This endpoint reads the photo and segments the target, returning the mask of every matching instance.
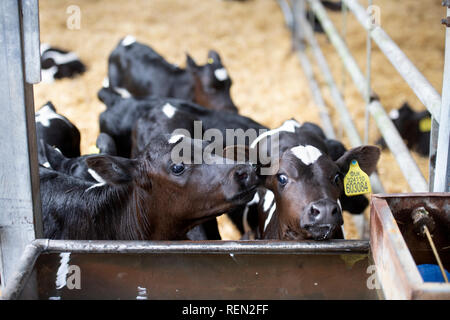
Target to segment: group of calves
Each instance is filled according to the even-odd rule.
[[[351,161],[357,160],[361,169],[370,175],[375,170],[380,154],[379,147],[363,146],[348,150],[339,141],[327,139],[319,126],[288,119],[278,128],[272,130],[239,113],[230,96],[231,80],[217,52],[210,50],[206,65],[199,65],[188,55],[185,69],[172,65],[150,47],[128,36],[121,40],[108,59],[108,76],[98,94],[98,98],[107,106],[99,118],[100,134],[97,140],[98,154],[80,155],[80,133],[68,119],[58,113],[50,102],[36,112],[41,199],[45,237],[53,239],[166,240],[188,239],[195,240],[220,240],[216,217],[227,213],[245,239],[306,239],[323,240],[343,237],[343,210],[356,214],[363,212],[368,205],[366,196],[347,197],[344,193],[343,178],[347,172]],[[51,53],[48,64],[53,66],[52,75],[67,72],[73,74],[68,64],[80,67],[80,63],[63,50],[45,48],[42,52],[43,61],[46,53]],[[212,128],[226,136],[229,129],[244,132],[253,129],[261,135],[238,142],[225,140],[222,148],[211,151],[211,138],[206,133]],[[265,152],[271,161],[267,162],[248,158],[249,151],[275,143],[276,136],[277,148],[266,148]],[[174,148],[183,149],[182,161],[174,159]],[[195,161],[194,156],[209,154],[210,159]],[[240,161],[235,156],[241,150],[246,161]],[[277,164],[273,169],[264,171],[273,163]],[[195,124],[201,122],[200,135]],[[230,149],[234,157],[227,156]],[[184,134],[173,134],[177,130]]]

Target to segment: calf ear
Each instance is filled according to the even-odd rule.
[[[194,73],[200,68],[198,66],[192,57],[188,54],[186,54],[186,68],[190,71]]]
[[[360,168],[369,175],[376,170],[376,166],[378,161],[380,157],[380,150],[378,147],[365,145],[365,146],[356,147],[348,151],[337,160],[336,163],[342,172],[346,173],[349,169],[349,166],[352,160],[357,160]]]
[[[66,158],[61,152],[59,149],[51,147],[51,146],[41,140],[40,142],[42,147],[44,151],[44,153],[48,163],[52,169],[57,170],[61,167],[61,164]]]
[[[105,133],[100,133],[96,141],[96,147],[99,149],[100,153],[114,156],[117,155],[117,151],[115,142],[112,137]]]
[[[91,171],[89,171],[94,178],[100,182],[105,182],[112,185],[125,184],[130,183],[133,179],[135,171],[136,160],[129,159],[107,155],[100,155],[98,156],[89,156],[86,160],[87,165]]]
[[[219,54],[214,50],[209,50],[208,55],[208,63],[211,64],[219,65],[221,64],[221,60]]]
[[[50,101],[49,101],[43,105],[40,109],[41,109],[47,106],[49,108],[54,112],[56,113],[56,109],[52,102]]]

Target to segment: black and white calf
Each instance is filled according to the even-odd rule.
[[[208,51],[208,63],[200,67],[188,54],[186,69],[180,68],[168,62],[152,48],[144,44],[137,42],[135,38],[130,35],[121,40],[110,56],[108,62],[108,81],[106,85],[114,89],[124,97],[132,96],[140,99],[151,96],[156,97],[172,97],[194,102],[209,109],[237,112],[237,108],[232,101],[230,94],[231,80],[224,66],[218,53],[212,50]]]
[[[389,115],[401,136],[406,142],[407,147],[423,156],[429,156],[431,123],[431,115],[427,110],[415,112],[406,101],[401,108],[392,110]],[[383,138],[381,138],[376,142],[383,147],[381,148],[386,148],[387,146]]]
[[[77,75],[82,74],[86,71],[86,66],[80,60],[77,55],[73,52],[69,52],[58,48],[52,47],[48,44],[43,43],[40,48],[41,54],[41,74],[43,82],[52,82],[56,79],[71,78]]]
[[[51,169],[40,167],[40,186],[45,237],[53,239],[156,240],[169,240],[186,239],[187,232],[195,226],[244,204],[253,197],[259,182],[256,174],[250,165],[231,163],[224,164],[223,158],[216,156],[213,164],[186,164],[172,161],[171,152],[176,143],[181,143],[201,153],[206,146],[206,142],[182,137],[161,136],[152,142],[141,156],[135,159],[129,159],[105,155],[89,156],[85,161],[97,182],[86,181]]]
[[[278,130],[280,145],[279,165],[275,173],[264,178],[264,189],[258,190],[258,195],[254,200],[258,203],[259,215],[258,213],[259,223],[257,237],[261,239],[311,239],[320,240],[343,237],[341,227],[343,223],[342,213],[343,207],[340,200],[344,195],[343,178],[347,171],[352,160],[357,160],[362,170],[370,175],[375,169],[380,155],[380,150],[373,146],[363,146],[347,151],[335,161],[329,154],[327,143],[314,133],[299,126],[295,133]],[[354,206],[354,202],[350,199],[347,205]],[[361,205],[367,206],[367,202]]]
[[[38,110],[35,115],[37,139],[38,143],[38,159],[40,164],[44,165],[47,161],[42,148],[41,140],[48,145],[56,147],[67,157],[71,158],[80,156],[80,132],[67,118],[57,113],[55,107],[51,102],[48,102]]]

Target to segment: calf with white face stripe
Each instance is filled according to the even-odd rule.
[[[339,202],[339,198],[344,192],[343,179],[349,167],[350,162],[354,159],[358,161],[361,169],[370,174],[375,170],[380,154],[379,148],[372,146],[363,146],[349,150],[341,157],[337,161],[333,161],[327,153],[327,147],[321,139],[310,132],[304,131],[300,128],[296,133],[280,132],[280,155],[278,171],[265,179],[265,187],[273,192],[275,200],[273,204],[269,205],[264,202],[262,210],[265,214],[260,216],[259,231],[262,239],[273,239],[300,240],[304,239],[325,240],[335,238],[342,238],[341,226],[343,225],[342,208]]]

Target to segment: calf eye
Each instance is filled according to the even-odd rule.
[[[284,174],[279,174],[278,173],[277,178],[280,184],[281,185],[283,186],[287,184],[288,180],[288,177]]]
[[[340,185],[339,184],[342,180],[341,174],[339,173],[337,173],[334,178],[334,182],[336,185]]]
[[[185,169],[185,165],[182,163],[178,164],[174,164],[170,167],[170,171],[171,170],[173,174],[178,175],[182,174],[183,173]]]

